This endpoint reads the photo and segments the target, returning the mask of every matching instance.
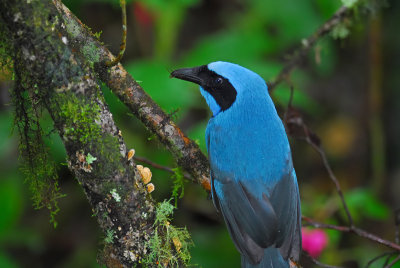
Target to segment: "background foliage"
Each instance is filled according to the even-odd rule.
[[[356,225],[393,241],[395,230],[393,211],[400,206],[400,143],[398,138],[400,134],[400,78],[397,74],[400,70],[398,23],[399,2],[393,0],[387,2],[387,6],[367,19],[361,14],[350,24],[342,25],[330,36],[320,41],[302,66],[293,73],[291,79],[295,88],[293,104],[302,112],[307,122],[320,137],[334,171],[341,183]],[[285,57],[301,44],[301,40],[311,34],[343,4],[338,0],[267,1],[263,0],[145,0],[129,2],[128,7],[128,46],[123,61],[124,66],[162,108],[173,116],[185,133],[197,141],[205,153],[204,131],[210,114],[195,85],[170,78],[168,72],[176,68],[200,65],[218,60],[231,61],[252,69],[268,81],[278,74],[284,63]],[[0,65],[0,179],[0,267],[97,267],[96,258],[99,246],[106,237],[102,237],[82,190],[67,169],[64,148],[48,116],[43,119],[44,140],[57,165],[61,192],[67,196],[59,200],[58,226],[54,230],[47,210],[33,210],[30,192],[19,169],[17,133],[13,132],[13,115],[9,91],[12,87],[11,72]],[[221,220],[203,190],[197,185],[185,182],[184,197],[178,200],[178,208],[174,213],[174,223],[178,226],[186,226],[191,234],[195,246],[191,249],[192,263],[202,267],[239,267],[239,257]],[[291,140],[294,162],[300,185],[303,214],[325,223],[346,224],[340,202],[317,154],[301,140]],[[169,153],[144,128],[105,86],[103,90],[113,115],[128,145],[136,150],[136,155],[148,158],[157,163],[177,168]],[[120,12],[117,0],[64,0],[65,4],[87,25],[95,32],[102,32],[100,39],[117,53],[120,37]],[[322,262],[349,267],[363,267],[372,258],[387,249],[355,236],[327,230],[329,238],[327,247],[319,258]],[[152,168],[155,190],[152,195],[159,201],[170,198],[174,187],[174,179],[182,181],[182,177]],[[271,94],[282,116],[289,100],[290,90],[286,84],[282,84]],[[304,260],[305,267],[311,266]]]

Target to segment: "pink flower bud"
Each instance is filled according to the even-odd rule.
[[[307,252],[308,254],[314,258],[317,258],[322,252],[327,245],[328,243],[328,237],[324,230],[318,229],[312,229],[302,228],[302,246],[303,250]]]

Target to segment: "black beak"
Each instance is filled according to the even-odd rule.
[[[176,78],[188,81],[201,85],[205,82],[201,79],[200,74],[204,69],[205,65],[197,67],[190,68],[186,68],[178,69],[172,72],[170,75],[171,78]]]

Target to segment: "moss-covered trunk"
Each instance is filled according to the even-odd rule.
[[[0,0],[0,23],[6,24],[10,34],[9,38],[13,46],[14,69],[16,78],[15,95],[26,96],[33,104],[47,109],[54,121],[54,125],[66,148],[69,167],[83,188],[101,227],[107,238],[103,260],[110,266],[118,267],[136,264],[145,256],[147,242],[154,230],[154,203],[147,193],[133,162],[126,157],[126,146],[107,106],[93,71],[93,65],[70,48],[69,44],[70,40],[64,24],[51,0]],[[17,101],[16,105],[23,105]]]

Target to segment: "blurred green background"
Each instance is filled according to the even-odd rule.
[[[365,5],[371,12],[367,17],[360,11],[349,27],[342,25],[335,34],[321,40],[291,77],[294,87],[294,106],[301,111],[307,124],[319,135],[333,169],[342,186],[356,225],[392,241],[395,235],[394,210],[400,207],[400,75],[399,1],[390,0],[382,10],[375,10],[371,3]],[[204,131],[210,114],[196,86],[169,77],[169,72],[176,68],[201,65],[218,60],[234,62],[253,70],[268,81],[278,74],[288,55],[300,46],[302,39],[310,35],[342,5],[341,0],[168,0],[142,0],[128,3],[128,43],[123,65],[153,98],[205,152]],[[18,137],[12,132],[13,112],[8,92],[13,88],[10,73],[0,71],[0,267],[100,267],[95,261],[105,237],[99,229],[83,192],[66,166],[65,151],[60,139],[52,130],[52,123],[48,117],[43,120],[43,128],[49,134],[46,142],[59,168],[61,192],[67,195],[60,200],[60,211],[57,217],[58,225],[56,229],[50,224],[48,211],[33,209],[27,184],[18,168]],[[239,267],[240,258],[231,241],[223,223],[204,191],[197,185],[185,183],[184,197],[179,200],[174,219],[175,226],[186,226],[191,233],[195,245],[192,249],[192,264],[201,267]],[[347,221],[338,197],[317,153],[303,141],[291,139],[294,162],[300,186],[303,214],[316,220],[328,223],[345,225]],[[105,86],[103,91],[116,121],[129,148],[134,148],[137,155],[166,166],[177,167],[170,154]],[[121,31],[120,7],[117,0],[63,0],[65,4],[88,26],[95,32],[102,32],[100,39],[116,54],[119,46]],[[364,268],[368,261],[389,249],[352,234],[327,231],[330,241],[318,260],[329,264]],[[156,189],[152,195],[158,201],[170,198],[173,185],[171,174],[150,167]],[[290,95],[289,87],[283,82],[272,94],[280,115],[284,114]],[[304,267],[313,267],[304,257],[301,262]],[[348,30],[351,34],[345,39],[338,38]],[[371,267],[382,267],[384,258]]]

